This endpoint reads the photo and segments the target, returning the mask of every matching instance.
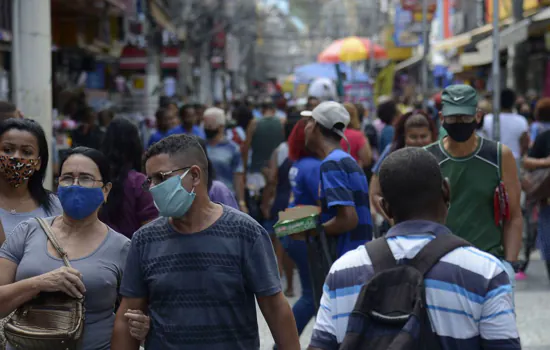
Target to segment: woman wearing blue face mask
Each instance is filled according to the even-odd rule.
[[[36,218],[20,223],[7,238],[0,250],[0,317],[7,315],[42,292],[63,292],[71,296],[85,298],[85,328],[82,350],[108,350],[114,322],[114,309],[130,243],[129,239],[111,229],[98,219],[98,211],[108,196],[111,187],[108,161],[102,153],[91,148],[79,147],[70,151],[60,167],[58,194],[63,210],[62,215],[45,219],[60,245],[66,252],[73,268],[66,268],[48,239]]]

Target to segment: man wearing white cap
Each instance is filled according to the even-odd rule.
[[[322,210],[321,219],[324,230],[328,237],[333,239],[336,246],[336,251],[333,258],[337,258],[372,239],[372,224],[369,206],[368,185],[367,179],[362,169],[351,156],[340,148],[340,139],[345,138],[344,131],[350,121],[350,116],[344,106],[336,102],[323,102],[311,111],[302,112],[302,115],[309,118],[305,130],[307,147],[321,159],[323,159],[320,170],[321,175],[319,189],[319,196]]]

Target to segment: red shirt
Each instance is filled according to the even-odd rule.
[[[344,131],[344,135],[345,135],[349,143],[350,148],[349,153],[356,161],[359,161],[359,151],[363,148],[367,141],[366,137],[361,131],[349,128]],[[341,139],[341,145],[342,149],[347,152],[348,150],[348,145],[344,139]]]

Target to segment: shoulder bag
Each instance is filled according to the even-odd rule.
[[[52,293],[42,292],[35,298],[18,308],[4,327],[5,335],[9,344],[16,349],[33,350],[80,350],[84,326],[84,298],[76,299],[62,292],[56,292]],[[65,266],[71,267],[67,254],[60,246],[49,226],[42,218],[36,218],[55,249],[63,260]]]

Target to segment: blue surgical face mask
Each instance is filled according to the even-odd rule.
[[[71,218],[77,220],[83,219],[93,214],[101,205],[105,200],[102,188],[95,187],[91,188],[74,185],[72,186],[58,188],[58,196],[65,214]]]
[[[189,171],[188,169],[182,176],[174,176],[159,184],[151,188],[150,191],[160,215],[164,217],[181,218],[187,213],[193,202],[196,195],[193,189],[191,193],[184,188],[181,183],[182,179],[186,176]]]

